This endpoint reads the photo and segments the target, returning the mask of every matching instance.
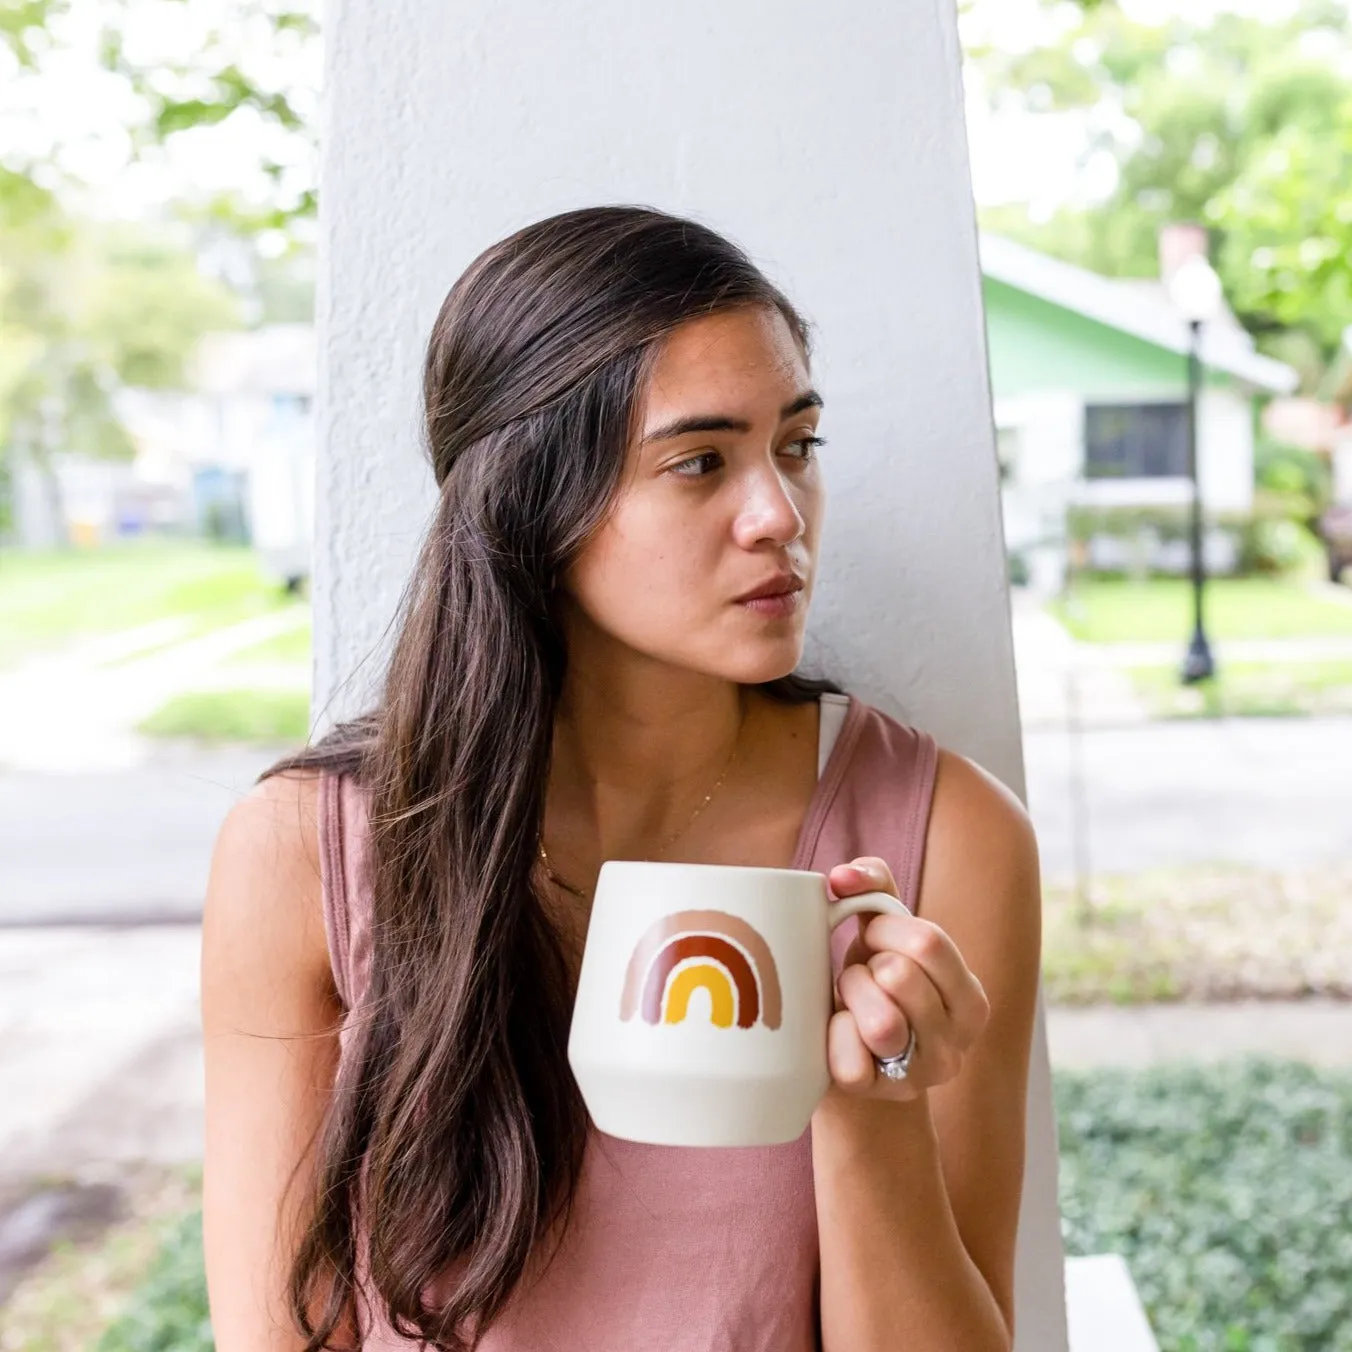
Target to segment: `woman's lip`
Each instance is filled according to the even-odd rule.
[[[782,582],[777,582],[773,590],[757,589],[736,599],[741,603],[794,593],[803,590],[805,586],[804,580],[795,575],[785,577]]]
[[[786,617],[797,611],[802,593],[802,588],[792,588],[776,593],[740,600],[738,604],[756,613],[773,617]]]

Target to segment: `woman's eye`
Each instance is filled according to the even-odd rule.
[[[722,456],[717,451],[705,451],[670,467],[671,472],[681,477],[704,477],[706,472],[710,472],[722,463]]]
[[[805,461],[813,460],[816,449],[826,444],[825,440],[816,436],[810,436],[804,438],[800,438],[789,444],[791,448],[798,448],[798,453],[795,458]]]

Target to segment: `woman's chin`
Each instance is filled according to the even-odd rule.
[[[747,685],[761,684],[783,678],[796,670],[802,656],[803,645],[800,637],[792,641],[786,640],[781,642],[748,644],[734,652],[729,652],[723,665],[728,679]]]

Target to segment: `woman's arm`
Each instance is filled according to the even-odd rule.
[[[916,918],[879,916],[867,925],[852,968],[841,973],[841,993],[847,1007],[832,1022],[832,1070],[837,1082],[813,1118],[813,1142],[821,1253],[821,1307],[824,1352],[941,1352],[1008,1352],[1013,1340],[1014,1254],[1024,1161],[1025,1099],[1040,955],[1040,890],[1035,839],[1023,807],[1003,786],[963,758],[941,752]],[[911,1081],[897,1087],[873,1074],[872,1052],[898,1054],[910,1030],[904,1011],[911,1012],[918,1040]],[[881,860],[858,860],[865,870],[835,869],[831,879],[838,894],[896,887]]]
[[[333,987],[324,931],[318,867],[314,777],[280,776],[268,780],[231,810],[217,838],[206,899],[202,946],[202,1011],[206,1065],[206,1136],[204,1182],[205,1257],[215,1342],[220,1352],[292,1352],[305,1344],[290,1320],[286,1290],[299,1210],[306,1196],[313,1160],[309,1149],[324,1112],[336,1068],[339,1003]]]

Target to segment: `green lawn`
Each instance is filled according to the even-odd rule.
[[[310,713],[308,694],[303,691],[242,689],[192,692],[174,697],[138,726],[138,730],[148,736],[164,738],[188,738],[211,742],[236,742],[269,745],[305,743],[309,733]]]
[[[0,665],[91,635],[107,634],[172,617],[187,619],[197,632],[298,602],[262,574],[256,557],[248,548],[201,543],[148,541],[99,549],[32,552],[0,551]]]
[[[1134,667],[1127,670],[1134,687],[1154,718],[1309,716],[1352,713],[1352,660],[1326,660],[1303,662],[1221,662],[1216,677],[1190,685],[1181,684],[1177,667]]]
[[[265,662],[308,663],[312,653],[312,625],[308,622],[248,648],[239,650],[228,660],[231,664]]]
[[[1140,581],[1100,578],[1076,578],[1072,594],[1053,604],[1053,612],[1076,638],[1091,643],[1142,642],[1186,642],[1192,627],[1191,586],[1186,579],[1163,578]],[[1219,578],[1206,583],[1206,619],[1209,636],[1216,639],[1302,638],[1352,635],[1352,603],[1344,605],[1306,590],[1298,583],[1262,578]]]

